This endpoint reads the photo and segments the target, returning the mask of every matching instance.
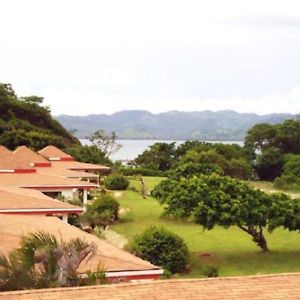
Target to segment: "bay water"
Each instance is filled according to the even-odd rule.
[[[131,160],[135,158],[150,146],[158,142],[162,142],[169,143],[175,142],[177,146],[184,142],[185,141],[173,140],[141,140],[127,139],[123,139],[121,140],[117,140],[117,143],[121,145],[122,146],[120,150],[119,150],[110,157],[113,161],[121,160],[122,161],[126,161]],[[233,144],[237,144],[241,146],[243,146],[244,141],[209,141],[209,143],[216,143]],[[89,145],[91,144],[89,140],[85,139],[80,139],[80,142],[84,145]]]

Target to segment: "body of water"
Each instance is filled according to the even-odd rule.
[[[185,141],[163,140],[117,140],[118,144],[122,145],[121,149],[111,156],[112,161],[120,160],[125,161],[134,159],[146,149],[155,143],[160,142],[170,143],[175,142],[177,146],[178,145],[179,145]],[[210,141],[208,142],[213,143],[236,144],[237,144],[241,146],[243,145],[243,141]],[[90,144],[90,141],[86,139],[80,139],[80,141],[83,145]]]

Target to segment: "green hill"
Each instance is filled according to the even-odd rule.
[[[25,145],[36,150],[40,149],[50,144],[63,148],[74,145],[80,145],[79,141],[74,137],[57,121],[52,118],[49,107],[42,106],[43,98],[35,96],[25,97],[17,97],[10,84],[4,84],[0,83],[0,144],[5,146],[10,149],[14,149],[20,145]]]
[[[158,114],[153,114],[147,111],[123,111],[108,115],[101,114],[97,115],[81,116],[71,116],[65,115],[57,116],[56,119],[67,128],[76,129],[76,137],[83,138],[90,135],[96,130],[101,129],[108,131],[115,131],[118,137],[124,139],[140,139],[185,140],[190,139],[195,140],[218,141],[242,141],[249,129],[258,123],[278,124],[287,119],[295,118],[295,115],[287,114],[279,114],[259,115],[252,113],[240,113],[233,111],[225,110],[213,112],[212,111],[190,112],[171,111]]]

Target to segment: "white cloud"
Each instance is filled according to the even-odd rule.
[[[241,111],[264,113],[277,112],[300,112],[299,99],[300,63],[300,27],[294,26],[300,18],[300,2],[296,0],[254,0],[250,1],[230,0],[201,1],[197,0],[155,0],[151,1],[133,0],[71,0],[3,0],[1,4],[0,26],[4,29],[1,33],[0,62],[0,82],[11,82],[19,95],[37,94],[45,97],[45,102],[51,106],[54,114],[110,113],[125,109],[143,109],[158,112],[175,109],[179,110],[230,109]],[[260,30],[267,24],[268,30]]]
[[[257,98],[244,98],[236,97],[219,99],[213,98],[209,99],[181,98],[166,98],[162,95],[157,95],[147,96],[136,94],[106,93],[95,91],[75,90],[61,89],[63,90],[56,90],[52,88],[48,88],[43,91],[46,96],[45,104],[57,103],[51,106],[53,114],[57,115],[62,114],[78,115],[97,114],[111,114],[117,111],[134,109],[143,110],[148,110],[154,113],[158,113],[171,110],[188,111],[195,111],[210,110],[214,111],[223,110],[234,110],[240,112],[251,112],[259,114],[278,113],[300,113],[300,87],[294,87],[285,93],[280,93],[267,95]],[[52,99],[52,101],[47,101],[47,99]]]

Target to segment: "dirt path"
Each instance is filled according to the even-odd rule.
[[[123,236],[110,229],[106,229],[103,234],[104,234],[105,239],[106,239],[112,244],[119,248],[123,249],[124,247],[128,242],[128,240]]]

